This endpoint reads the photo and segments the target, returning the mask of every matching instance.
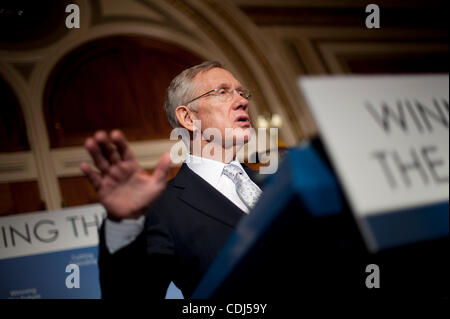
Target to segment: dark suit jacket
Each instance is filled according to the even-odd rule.
[[[102,298],[164,298],[168,286],[171,280],[181,289],[185,298],[190,298],[200,280],[238,223],[245,213],[204,180],[183,164],[175,178],[169,181],[166,189],[158,200],[147,212],[144,231],[132,243],[113,254],[109,253],[105,245],[103,225],[100,231],[99,260],[100,281],[102,294]],[[250,178],[258,183],[256,174],[248,168],[244,167]]]

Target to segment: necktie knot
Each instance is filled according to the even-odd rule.
[[[223,170],[223,174],[231,179],[235,184],[239,182],[239,177],[242,177],[243,173],[243,170],[238,166],[234,164],[229,164],[225,166]]]
[[[250,209],[254,206],[258,199],[261,193],[261,191],[257,185],[253,183],[250,179],[244,172],[242,168],[234,164],[227,164],[223,170],[223,174],[232,180],[235,185],[237,194],[246,206]]]

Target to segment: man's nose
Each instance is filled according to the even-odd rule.
[[[233,104],[235,109],[243,108],[244,110],[247,109],[249,101],[238,93],[238,91],[234,90],[234,104]]]

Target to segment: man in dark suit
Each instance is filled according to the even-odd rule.
[[[191,296],[199,282],[239,221],[254,205],[262,190],[252,181],[253,173],[236,161],[236,151],[249,140],[251,126],[248,114],[248,102],[250,95],[233,75],[216,62],[206,62],[184,71],[174,78],[168,89],[165,108],[172,127],[186,129],[190,137],[189,149],[195,139],[200,147],[194,147],[174,179],[166,185],[166,177],[171,162],[168,153],[162,156],[153,174],[149,175],[140,167],[130,150],[127,142],[121,131],[113,131],[109,136],[104,132],[98,132],[91,138],[87,139],[85,145],[100,173],[94,172],[86,162],[80,166],[97,191],[101,202],[107,211],[107,218],[100,231],[99,270],[103,298],[146,297],[163,298],[170,281],[174,282],[187,298]]]

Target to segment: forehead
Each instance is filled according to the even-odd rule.
[[[195,81],[198,88],[203,89],[212,89],[217,87],[221,85],[227,85],[231,87],[235,87],[235,88],[240,86],[240,82],[228,71],[224,69],[220,68],[214,68],[205,72],[201,72],[194,77],[194,81]]]

